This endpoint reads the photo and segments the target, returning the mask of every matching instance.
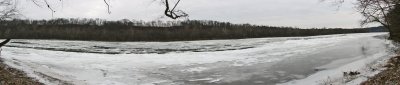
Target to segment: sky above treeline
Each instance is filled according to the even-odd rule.
[[[236,23],[247,23],[260,25],[281,26],[290,26],[304,28],[311,28],[316,27],[320,28],[324,27],[335,28],[333,27],[346,28],[360,27],[359,21],[363,18],[354,8],[354,0],[349,0],[339,7],[329,2],[321,2],[321,0],[182,0],[177,9],[185,10],[184,11],[189,14],[189,19],[194,20],[212,20]],[[51,11],[44,6],[37,6],[29,0],[21,0],[18,5],[24,18],[31,19],[42,19],[65,18],[98,18],[110,20],[131,19],[148,21],[155,20],[173,20],[168,18],[164,17],[163,13],[165,8],[164,7],[160,0],[109,0],[111,14],[107,14],[107,7],[103,0],[48,0],[50,4],[56,12],[52,15]],[[171,0],[172,4],[175,0]]]

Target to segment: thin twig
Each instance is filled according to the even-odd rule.
[[[108,13],[111,14],[110,7],[109,3],[105,0],[104,1],[104,2],[107,6]]]

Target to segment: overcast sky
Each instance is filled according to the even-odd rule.
[[[196,20],[207,20],[226,21],[234,23],[246,23],[262,25],[281,26],[291,26],[304,28],[321,27],[344,27],[342,28],[360,27],[359,22],[363,17],[357,13],[353,7],[353,2],[347,2],[338,9],[338,7],[326,2],[320,2],[320,0],[182,0],[179,7],[190,15],[189,19]],[[36,6],[28,0],[21,0],[19,6],[24,16],[29,19],[41,19],[64,18],[98,18],[111,20],[130,19],[143,20],[147,21],[152,20],[170,20],[167,18],[162,18],[164,9],[159,0],[110,0],[112,14],[108,14],[106,6],[102,0],[64,0],[61,2],[58,0],[48,0],[57,12],[55,12],[53,17],[52,14],[45,6],[41,7]]]

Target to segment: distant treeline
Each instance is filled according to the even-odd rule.
[[[283,27],[265,26],[246,24],[232,24],[228,22],[222,22],[202,20],[172,21],[154,21],[148,22],[124,19],[125,20],[113,21],[109,21],[101,19],[62,19],[42,20],[12,20],[0,21],[0,38],[27,39],[52,39],[75,40],[88,40],[111,41],[166,41],[189,40],[223,39],[253,38],[266,37],[277,37],[300,36],[307,36],[333,34],[354,33],[360,33],[382,31],[383,28],[375,29],[360,28],[350,29],[333,28],[311,29],[301,29],[293,27]]]

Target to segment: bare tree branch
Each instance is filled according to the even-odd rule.
[[[39,5],[37,0],[31,0],[36,6],[41,7],[43,6]]]
[[[11,39],[6,39],[6,40],[0,43],[0,47],[1,47],[8,43]]]
[[[104,1],[104,2],[107,6],[107,10],[109,14],[111,14],[110,7],[109,3],[105,0]]]
[[[171,10],[170,8],[169,1],[167,0],[165,0],[165,6],[166,8],[164,12],[165,15],[170,18],[175,19],[182,17],[186,17],[189,15],[184,12],[180,10],[178,10],[176,11],[175,9],[179,3],[181,1],[179,0],[175,3],[175,4]]]
[[[2,0],[4,1],[0,1],[0,10],[1,8],[0,15],[0,20],[7,20],[12,19],[18,16],[19,16],[19,14],[17,9],[17,5],[16,3],[18,2],[11,0]]]

